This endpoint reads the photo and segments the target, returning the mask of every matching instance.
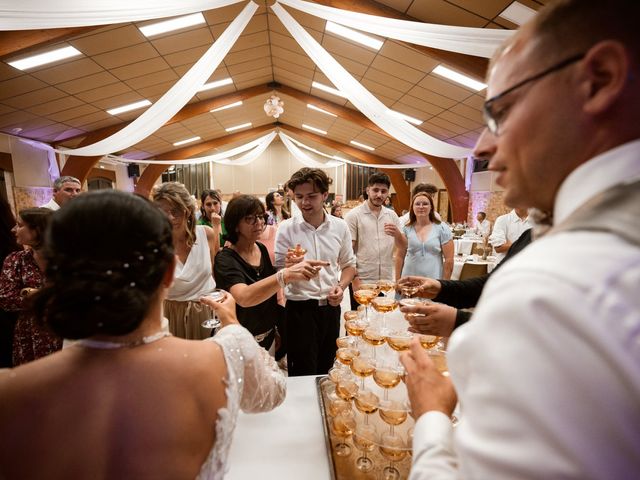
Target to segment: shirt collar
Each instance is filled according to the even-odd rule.
[[[554,223],[559,223],[565,219],[578,208],[592,197],[617,184],[629,182],[640,176],[640,140],[634,140],[596,156],[581,165],[569,174],[561,185],[556,196],[554,207]]]

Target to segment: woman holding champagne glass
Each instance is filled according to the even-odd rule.
[[[174,335],[188,339],[203,339],[211,336],[211,329],[201,325],[214,315],[210,308],[199,303],[199,298],[214,291],[216,286],[213,277],[214,258],[219,249],[219,231],[204,225],[196,225],[195,210],[196,204],[183,184],[175,182],[166,182],[154,188],[152,195],[153,202],[167,217],[171,223],[175,253],[177,257],[174,282],[169,290],[164,305],[164,314],[169,322],[169,329]]]

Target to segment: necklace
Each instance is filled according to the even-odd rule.
[[[170,332],[161,331],[154,334],[140,338],[140,339],[129,342],[116,342],[87,339],[76,340],[75,345],[82,346],[88,348],[101,349],[108,350],[124,348],[131,348],[152,343],[172,335]]]

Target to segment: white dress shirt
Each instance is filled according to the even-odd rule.
[[[49,202],[41,206],[40,208],[47,208],[51,210],[56,211],[60,209],[60,205],[58,205],[54,198],[51,198]]]
[[[396,239],[384,232],[384,224],[389,223],[394,224],[402,232],[403,228],[396,213],[392,210],[383,207],[377,216],[371,211],[367,201],[347,213],[345,220],[349,228],[353,242],[356,244],[355,252],[357,260],[357,274],[363,282],[375,282],[381,279],[394,280],[394,262],[393,251]]]
[[[276,268],[284,267],[288,248],[300,244],[306,251],[305,258],[310,259],[327,261],[331,265],[322,268],[317,276],[307,282],[297,282],[287,285],[285,289],[285,297],[290,300],[325,299],[333,287],[338,284],[342,270],[350,266],[355,268],[356,260],[352,247],[352,241],[348,226],[344,220],[324,213],[324,221],[317,229],[312,225],[306,222],[302,216],[289,218],[280,223],[276,234],[275,249]]]
[[[455,331],[449,343],[448,366],[461,404],[461,420],[454,434],[447,416],[438,412],[427,412],[415,425],[412,479],[472,478],[497,480],[560,479],[636,479],[640,470],[640,249],[610,233],[591,231],[574,231],[551,234],[536,241],[493,275],[486,285],[472,320]],[[593,196],[617,184],[640,178],[640,141],[632,142],[595,157],[572,172],[564,181],[555,199],[554,219],[558,224]]]
[[[490,221],[485,218],[482,222],[477,222],[476,229],[475,229],[477,234],[482,236],[484,238],[488,237],[491,232],[491,225]]]
[[[532,225],[529,221],[529,217],[523,220],[516,214],[515,210],[513,210],[507,214],[498,217],[494,224],[493,230],[489,238],[489,242],[494,248],[499,247],[508,242],[512,243],[516,241],[524,231],[532,227]],[[498,264],[505,257],[507,252],[500,253],[496,253],[497,260]]]

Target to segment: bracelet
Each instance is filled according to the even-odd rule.
[[[286,284],[284,278],[284,269],[280,270],[276,273],[276,279],[279,286],[284,289],[286,286]]]

